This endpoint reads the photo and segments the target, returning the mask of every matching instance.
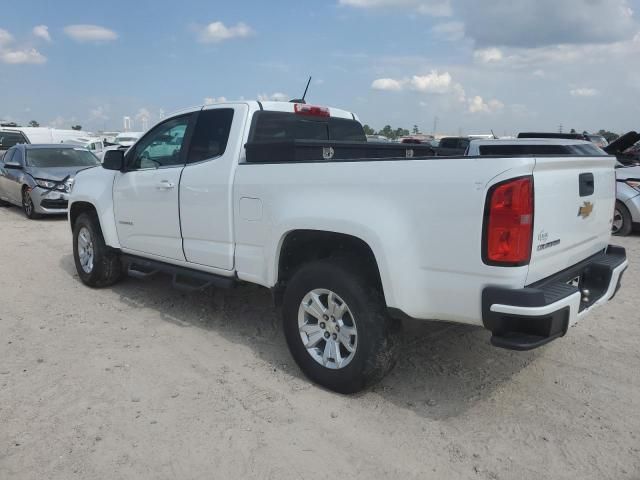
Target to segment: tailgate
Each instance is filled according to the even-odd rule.
[[[535,205],[532,255],[526,284],[531,284],[563,270],[605,249],[609,243],[612,219],[615,202],[615,157],[536,157],[534,172]]]

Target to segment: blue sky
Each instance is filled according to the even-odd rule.
[[[640,0],[493,0],[487,3],[470,0],[310,0],[261,2],[185,0],[179,3],[162,0],[113,1],[107,2],[24,0],[4,9],[0,24],[0,118],[65,127],[78,123],[91,130],[121,128],[123,115],[131,116],[138,127],[145,116],[152,125],[161,113],[217,99],[289,98],[301,95],[307,75],[314,75],[309,101],[350,109],[374,127],[419,125],[424,132],[431,132],[436,115],[439,131],[513,133],[523,129],[557,130],[559,124],[580,130],[611,129],[618,132],[640,128],[640,61],[640,28],[637,18]]]

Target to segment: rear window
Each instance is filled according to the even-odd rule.
[[[42,168],[65,167],[87,167],[99,165],[99,161],[92,153],[85,149],[67,148],[62,149],[58,148],[39,148],[35,149],[31,149],[27,151],[27,165]]]
[[[543,144],[537,145],[526,144],[522,145],[484,145],[479,147],[480,155],[501,155],[506,156],[511,155],[515,156],[520,155],[606,155],[606,153],[594,145],[547,145]]]
[[[16,144],[27,143],[24,136],[18,132],[0,132],[0,149],[4,150],[8,149]]]
[[[284,112],[278,112],[260,111],[254,115],[250,137],[250,141],[257,142],[274,141],[309,140],[326,140],[360,142],[366,142],[366,137],[361,124],[354,120],[339,118],[315,118]]]

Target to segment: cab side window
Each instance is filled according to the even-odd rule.
[[[185,139],[185,135],[190,121],[191,115],[187,115],[171,119],[155,127],[137,143],[134,151],[132,151],[127,162],[127,170],[136,170],[176,166],[184,164],[182,149]]]
[[[233,108],[216,109],[204,110],[200,112],[190,144],[187,163],[194,163],[224,155],[228,141],[234,113]]]

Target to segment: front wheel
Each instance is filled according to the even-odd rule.
[[[104,287],[114,284],[122,278],[123,272],[119,254],[106,246],[97,218],[94,214],[83,213],[76,220],[73,230],[73,247],[74,259],[78,275],[83,283],[91,287]]]
[[[35,207],[32,200],[31,195],[31,190],[25,187],[22,191],[22,206],[26,217],[30,219],[36,219],[40,216],[35,212]]]
[[[369,280],[362,269],[343,260],[330,259],[310,263],[302,266],[288,283],[283,300],[284,331],[289,348],[296,362],[307,377],[326,388],[341,393],[351,393],[356,392],[379,380],[390,370],[394,363],[395,327],[386,310],[382,295]]]
[[[630,234],[632,230],[633,226],[631,214],[625,205],[622,202],[618,201],[616,203],[612,225],[612,234],[618,236],[626,236]]]

